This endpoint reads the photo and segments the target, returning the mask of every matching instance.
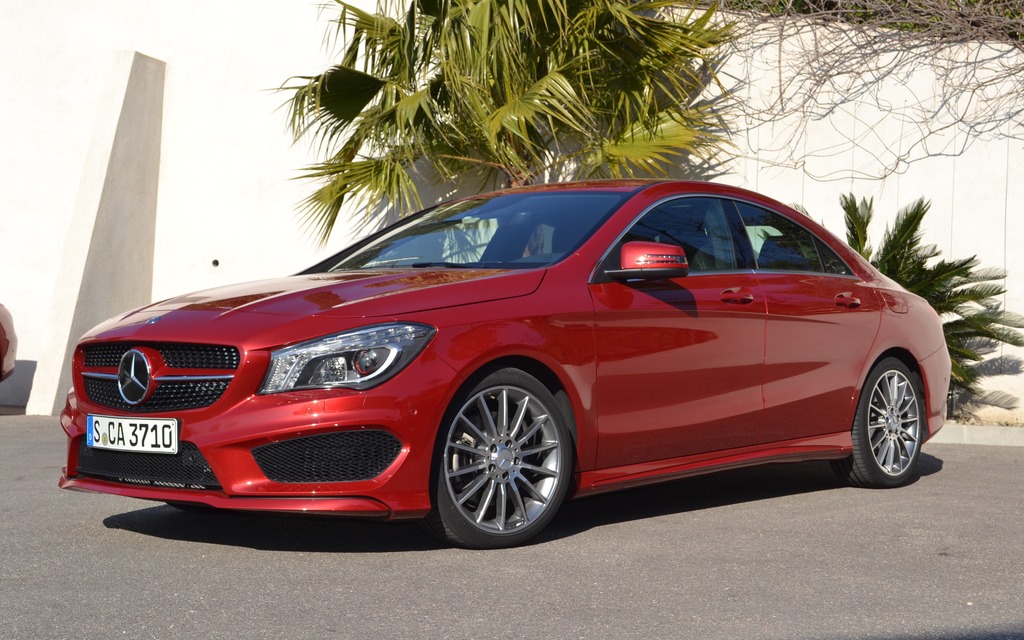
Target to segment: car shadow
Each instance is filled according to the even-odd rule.
[[[606,525],[667,515],[691,512],[756,501],[844,488],[850,486],[838,478],[827,461],[769,464],[693,477],[656,485],[584,498],[566,504],[557,518],[538,538],[539,542],[576,535],[590,529]],[[943,465],[943,460],[922,452],[918,464],[918,473],[909,484],[940,471]]]
[[[155,506],[109,516],[102,521],[105,527],[163,539],[241,547],[270,551],[299,552],[371,553],[417,552],[442,549],[446,547],[410,522],[385,523],[340,517],[239,512],[210,509],[183,510],[169,506]],[[845,486],[832,472],[827,461],[768,465],[715,473],[640,488],[594,496],[568,502],[549,527],[536,538],[534,544],[571,537],[600,526],[672,514],[677,514],[780,497],[837,489]],[[942,459],[923,453],[919,462],[921,478],[942,470]]]
[[[265,551],[367,553],[435,550],[445,546],[408,521],[390,523],[341,517],[232,511],[213,509],[184,510],[164,505],[109,516],[102,521],[106,527],[164,539],[248,548]]]

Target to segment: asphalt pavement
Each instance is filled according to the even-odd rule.
[[[1024,639],[1024,447],[930,444],[924,447],[921,478],[897,490],[864,490],[840,486],[825,463],[775,465],[729,472],[571,502],[536,543],[519,549],[481,552],[444,548],[410,524],[380,524],[342,519],[183,512],[158,503],[56,489],[65,443],[56,418],[0,415],[0,638],[693,638]]]

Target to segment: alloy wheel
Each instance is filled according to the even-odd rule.
[[[499,535],[518,531],[536,521],[551,506],[564,474],[560,468],[564,443],[552,414],[538,398],[526,390],[515,386],[502,385],[487,388],[470,397],[455,416],[445,441],[443,471],[449,496],[464,520],[479,531]]]
[[[892,477],[902,473],[914,459],[920,440],[920,409],[916,391],[910,380],[899,370],[889,370],[882,375],[873,388],[870,399],[868,421],[868,436],[873,457],[881,470]]]

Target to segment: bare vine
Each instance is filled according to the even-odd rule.
[[[735,22],[737,52],[726,75],[732,75],[739,108],[749,126],[773,123],[776,149],[805,149],[809,155],[826,156],[834,150],[815,147],[806,134],[816,121],[829,121],[847,135],[847,143],[875,157],[863,177],[879,178],[906,170],[910,163],[927,157],[961,154],[974,141],[1003,137],[1024,138],[1024,2],[1004,0],[720,0]],[[807,155],[795,153],[788,163],[808,170]],[[824,180],[851,177],[847,170],[830,175],[827,171],[813,177]]]

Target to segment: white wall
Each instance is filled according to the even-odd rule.
[[[126,261],[152,261],[152,298],[159,299],[189,290],[293,272],[315,262],[324,254],[299,228],[293,211],[308,189],[296,176],[314,158],[307,147],[293,144],[286,130],[285,95],[273,91],[293,75],[319,72],[329,60],[322,41],[325,24],[316,1],[256,0],[244,3],[213,0],[163,2],[124,0],[57,1],[5,0],[0,4],[0,255],[0,299],[13,313],[20,341],[16,374],[0,386],[0,404],[26,404],[30,413],[50,413],[54,397],[48,397],[58,365],[46,361],[54,343],[64,343],[67,311],[53,293],[82,274],[60,272],[63,254],[82,249],[68,234],[89,195],[98,188],[87,164],[96,137],[114,117],[104,96],[118,89],[123,52],[140,52],[165,64],[155,252],[150,255],[113,257]],[[345,243],[345,233],[337,233],[332,248]],[[123,310],[111,304],[107,317]]]
[[[89,157],[111,114],[106,97],[119,86],[125,52],[138,52],[165,64],[151,292],[153,300],[210,286],[295,272],[344,245],[361,221],[351,220],[322,251],[299,227],[295,207],[309,191],[309,184],[293,179],[315,157],[305,145],[292,145],[282,104],[287,94],[273,92],[292,75],[320,72],[331,59],[322,44],[326,25],[317,0],[254,0],[244,3],[221,0],[108,0],[72,1],[3,0],[0,4],[0,238],[0,300],[13,312],[20,340],[17,378],[0,384],[0,404],[27,404],[29,413],[49,413],[61,393],[57,377],[68,355],[56,356],[69,338],[66,284],[83,276],[61,270],[84,260],[81,237],[68,232],[89,215],[88,195],[97,189]],[[800,202],[835,232],[842,233],[839,193],[875,196],[878,213],[889,213],[923,195],[934,202],[926,237],[953,258],[978,253],[984,264],[1009,270],[1007,307],[1024,312],[1024,257],[1009,244],[1024,231],[1012,204],[1024,198],[1024,186],[1012,172],[1024,162],[1024,144],[1004,139],[979,141],[960,155],[930,157],[926,151],[949,151],[966,132],[952,128],[894,175],[879,181],[877,165],[900,149],[907,135],[905,123],[877,104],[846,105],[830,118],[807,123],[794,117],[745,130],[743,118],[733,124],[739,157],[722,180],[754,189],[785,202]],[[770,99],[780,78],[774,47],[750,47],[732,57],[723,76],[755,81],[742,89],[747,99]],[[885,89],[894,100],[928,91],[936,81],[924,70]],[[1024,398],[1024,375],[991,382]],[[112,297],[94,305],[112,315],[122,310]],[[990,414],[993,420],[1020,419],[1019,411]],[[114,259],[144,261],[151,256],[114,255]]]
[[[833,111],[799,112],[802,86],[793,82],[795,69],[814,60],[800,58],[815,51],[792,38],[779,47],[775,30],[769,26],[740,45],[721,73],[725,85],[735,87],[754,112],[782,98],[791,106],[788,113],[764,123],[755,116],[734,123],[740,156],[728,165],[732,172],[721,180],[758,191],[784,202],[802,204],[814,218],[842,238],[846,232],[838,198],[843,192],[874,199],[876,216],[871,238],[875,247],[898,210],[921,197],[931,201],[931,209],[925,220],[924,242],[938,246],[944,258],[957,259],[977,255],[982,267],[997,267],[1008,272],[1002,308],[1024,314],[1024,252],[1014,250],[1014,243],[1024,239],[1024,217],[1018,214],[1019,203],[1024,202],[1024,182],[1017,178],[1024,163],[1024,121],[1008,116],[995,132],[978,137],[958,117],[969,120],[987,106],[965,100],[951,109],[939,88],[944,72],[919,64],[884,69],[888,76],[870,85],[871,93],[853,101],[840,90],[824,99],[825,105],[840,104]],[[994,48],[971,44],[946,53],[959,60],[995,59],[999,62],[990,69],[974,68],[976,79],[983,81],[987,73],[995,77],[1024,58],[1024,54],[1008,48],[991,57]],[[1024,401],[1024,375],[997,375],[983,379],[984,390],[1008,392]],[[974,413],[981,421],[1024,422],[1024,409],[980,408]],[[837,26],[836,32],[817,31],[818,43],[850,38],[850,31]],[[1024,357],[1024,349],[1004,346],[992,356]],[[925,121],[917,116],[926,111],[934,114]],[[998,84],[988,90],[998,93]]]

